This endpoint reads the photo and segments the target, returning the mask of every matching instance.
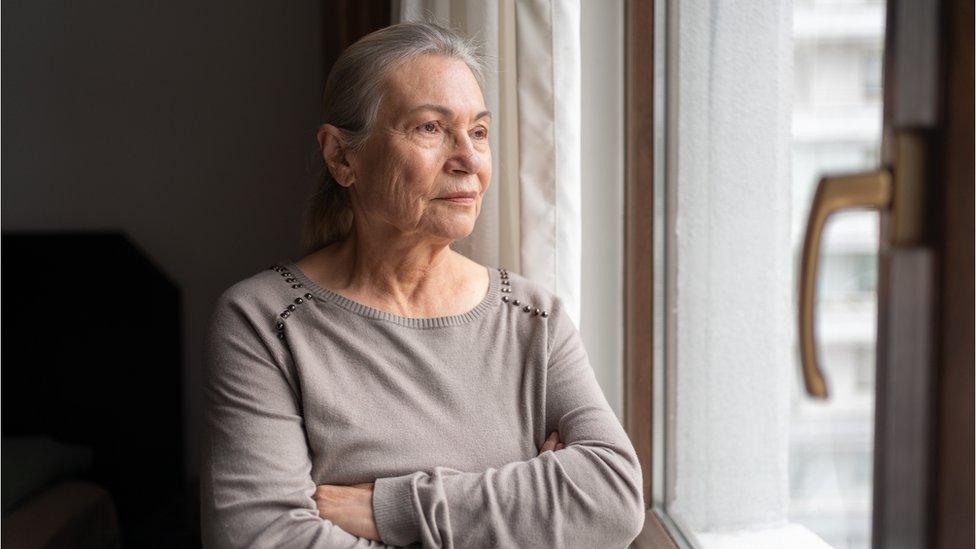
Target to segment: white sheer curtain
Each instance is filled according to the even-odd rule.
[[[517,2],[470,0],[401,0],[393,4],[393,21],[436,19],[480,40],[487,60],[487,105],[493,116],[493,179],[473,234],[453,245],[456,250],[481,263],[503,266],[543,284],[563,298],[574,321],[580,326],[582,273],[581,148],[581,44],[579,0],[521,0]]]

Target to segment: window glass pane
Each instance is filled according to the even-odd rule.
[[[882,61],[885,3],[866,0],[742,0],[735,2],[672,2],[668,3],[666,226],[666,363],[667,404],[664,509],[692,545],[706,547],[870,547],[872,488],[878,215],[861,211],[834,216],[826,227],[818,281],[817,321],[818,347],[831,396],[826,402],[808,398],[802,386],[795,330],[799,255],[811,198],[822,175],[875,169],[879,165],[882,113]]]

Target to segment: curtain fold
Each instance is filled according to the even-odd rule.
[[[580,326],[582,257],[581,166],[581,53],[579,0],[531,0],[488,2],[477,0],[402,0],[393,3],[392,22],[429,19],[444,23],[479,41],[486,61],[486,103],[493,116],[491,143],[493,155],[493,177],[473,234],[455,243],[453,248],[480,263],[506,267],[546,286],[564,300],[571,318]]]

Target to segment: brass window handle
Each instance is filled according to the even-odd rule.
[[[857,174],[825,177],[820,180],[811,207],[804,242],[801,263],[799,314],[800,355],[805,386],[809,395],[815,398],[825,399],[827,395],[826,381],[817,359],[814,328],[814,301],[822,233],[828,217],[839,211],[853,209],[888,209],[892,199],[892,175],[887,169]]]

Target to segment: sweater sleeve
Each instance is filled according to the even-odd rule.
[[[274,351],[271,345],[282,343],[273,336],[262,336],[260,330],[273,330],[271,318],[266,327],[251,320],[258,315],[246,311],[247,306],[228,298],[225,291],[211,317],[205,346],[204,415],[204,438],[201,456],[201,503],[203,544],[210,548],[274,547],[287,548],[365,548],[388,547],[381,543],[352,535],[319,516],[313,497],[316,486],[311,477],[311,461],[297,395],[297,386],[282,365],[288,353]]]
[[[645,511],[643,501],[641,468],[632,444],[596,381],[579,333],[556,296],[550,314],[546,394],[546,435],[557,428],[566,447],[558,451],[548,451],[536,457],[480,472],[463,472],[439,466],[430,471],[377,479],[374,484],[374,515],[380,536],[385,543],[406,544],[419,540],[424,547],[627,547],[643,528]]]

